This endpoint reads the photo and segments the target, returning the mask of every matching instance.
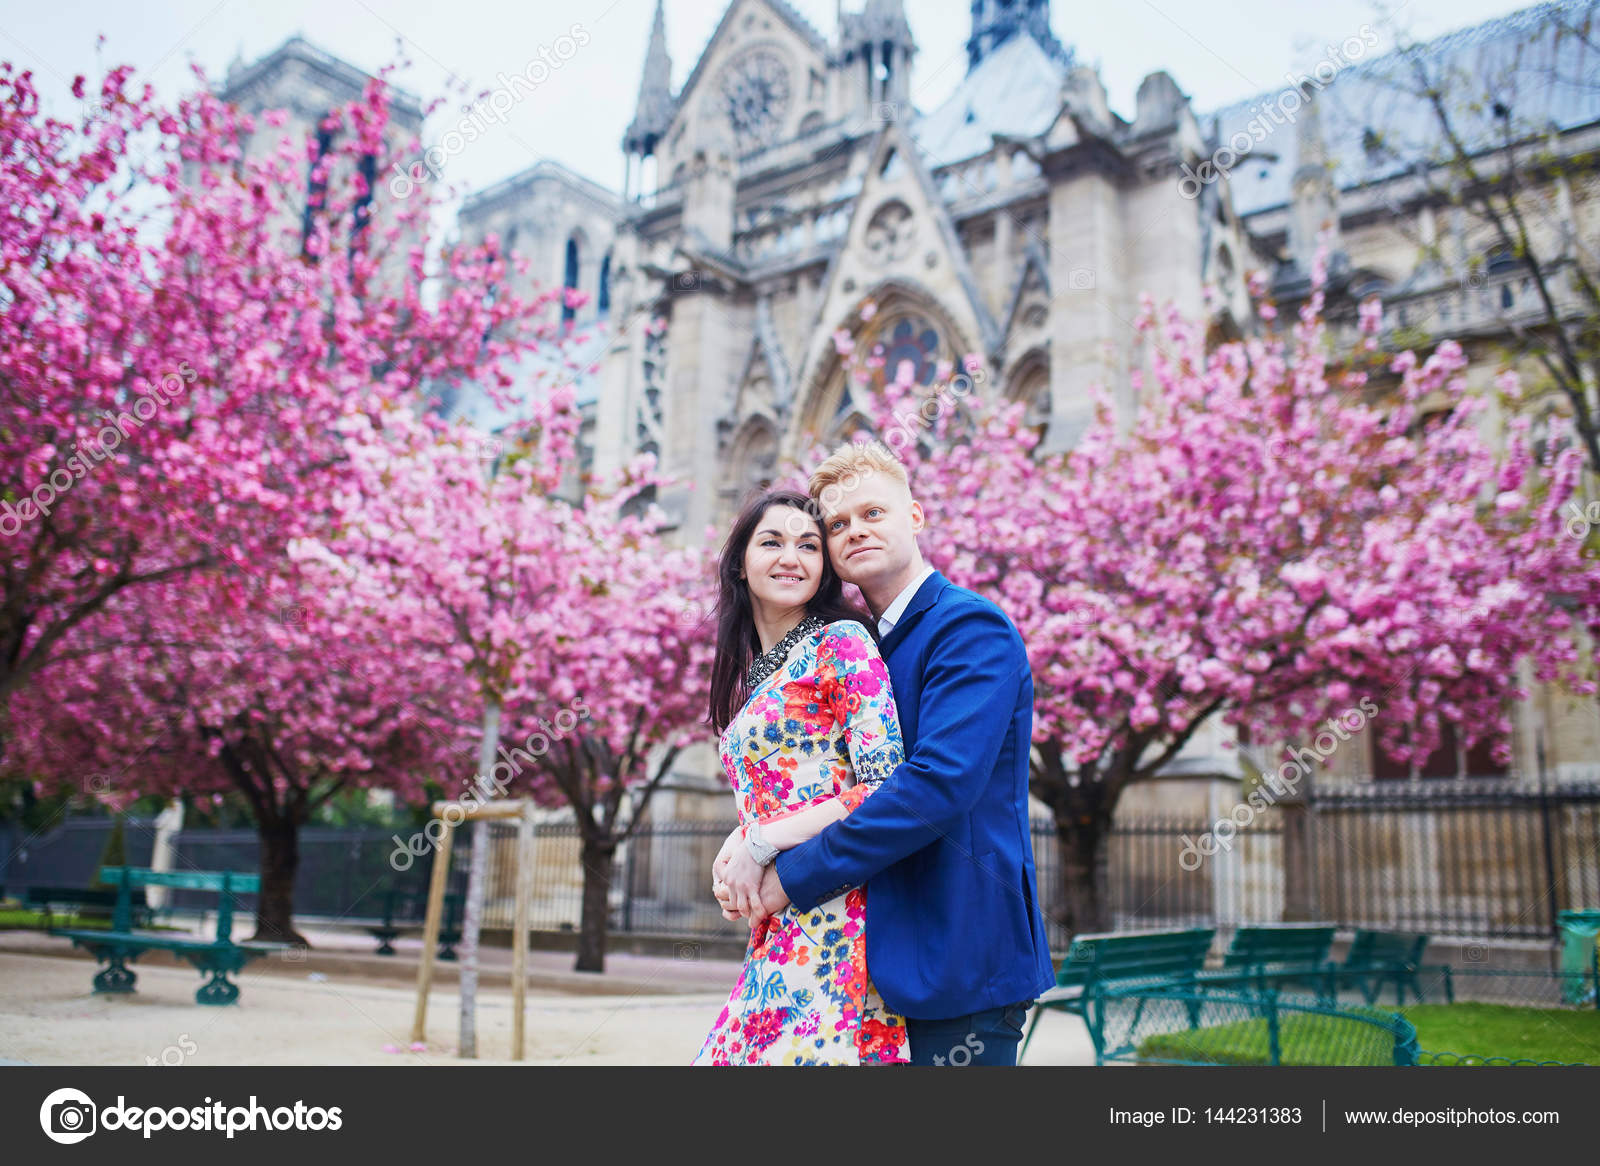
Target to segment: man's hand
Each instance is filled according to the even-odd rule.
[[[759,906],[764,914],[774,916],[779,914],[790,905],[790,899],[783,889],[776,868],[775,864],[765,868],[759,892]]]

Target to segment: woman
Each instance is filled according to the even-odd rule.
[[[809,498],[793,491],[769,491],[751,500],[736,520],[719,560],[718,632],[710,701],[710,721],[719,733],[723,770],[733,785],[741,826],[730,835],[716,861],[719,871],[736,846],[762,856],[797,845],[853,810],[903,759],[904,751],[888,675],[865,613],[846,603]],[[895,1064],[909,1062],[904,1018],[887,1010],[871,983],[865,966],[865,890],[858,887],[801,913],[792,906],[753,928],[741,975],[693,1063],[717,1065]]]

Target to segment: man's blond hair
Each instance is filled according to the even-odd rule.
[[[807,489],[814,500],[823,501],[825,492],[833,499],[857,487],[863,479],[877,473],[885,474],[909,489],[909,476],[905,466],[889,447],[878,441],[841,444],[810,476]]]

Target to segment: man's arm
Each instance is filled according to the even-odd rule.
[[[929,649],[918,718],[919,737],[910,757],[848,817],[825,828],[819,835],[779,855],[773,865],[784,892],[797,908],[807,911],[842,888],[855,886],[943,835],[969,811],[982,794],[1011,723],[1016,698],[1029,664],[1008,621],[996,608],[974,606],[937,631]]]

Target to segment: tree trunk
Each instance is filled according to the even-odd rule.
[[[490,821],[478,820],[471,823],[472,839],[469,864],[469,874],[459,954],[459,1000],[458,1057],[473,1058],[477,1056],[475,1019],[479,964],[479,943],[484,907],[490,839]]]
[[[298,866],[298,823],[288,814],[271,822],[261,821],[258,826],[261,842],[261,889],[258,901],[256,933],[249,938],[257,941],[286,943],[308,946],[307,941],[293,926],[293,888]]]
[[[1109,816],[1096,813],[1076,813],[1059,809],[1056,813],[1056,831],[1059,845],[1061,872],[1060,895],[1054,912],[1055,922],[1071,936],[1112,930],[1107,888],[1106,837],[1109,831]]]
[[[584,837],[581,857],[584,874],[581,923],[575,971],[603,973],[609,920],[609,891],[611,886],[616,848],[615,840]]]
[[[479,820],[471,824],[472,838],[467,893],[459,954],[459,1000],[458,1057],[473,1058],[477,1056],[475,1014],[479,966],[479,943],[485,903],[490,829],[489,820]],[[498,697],[491,697],[486,700],[483,717],[477,778],[486,780],[496,759],[502,710]],[[471,786],[473,799],[481,798],[483,786],[476,779]]]

